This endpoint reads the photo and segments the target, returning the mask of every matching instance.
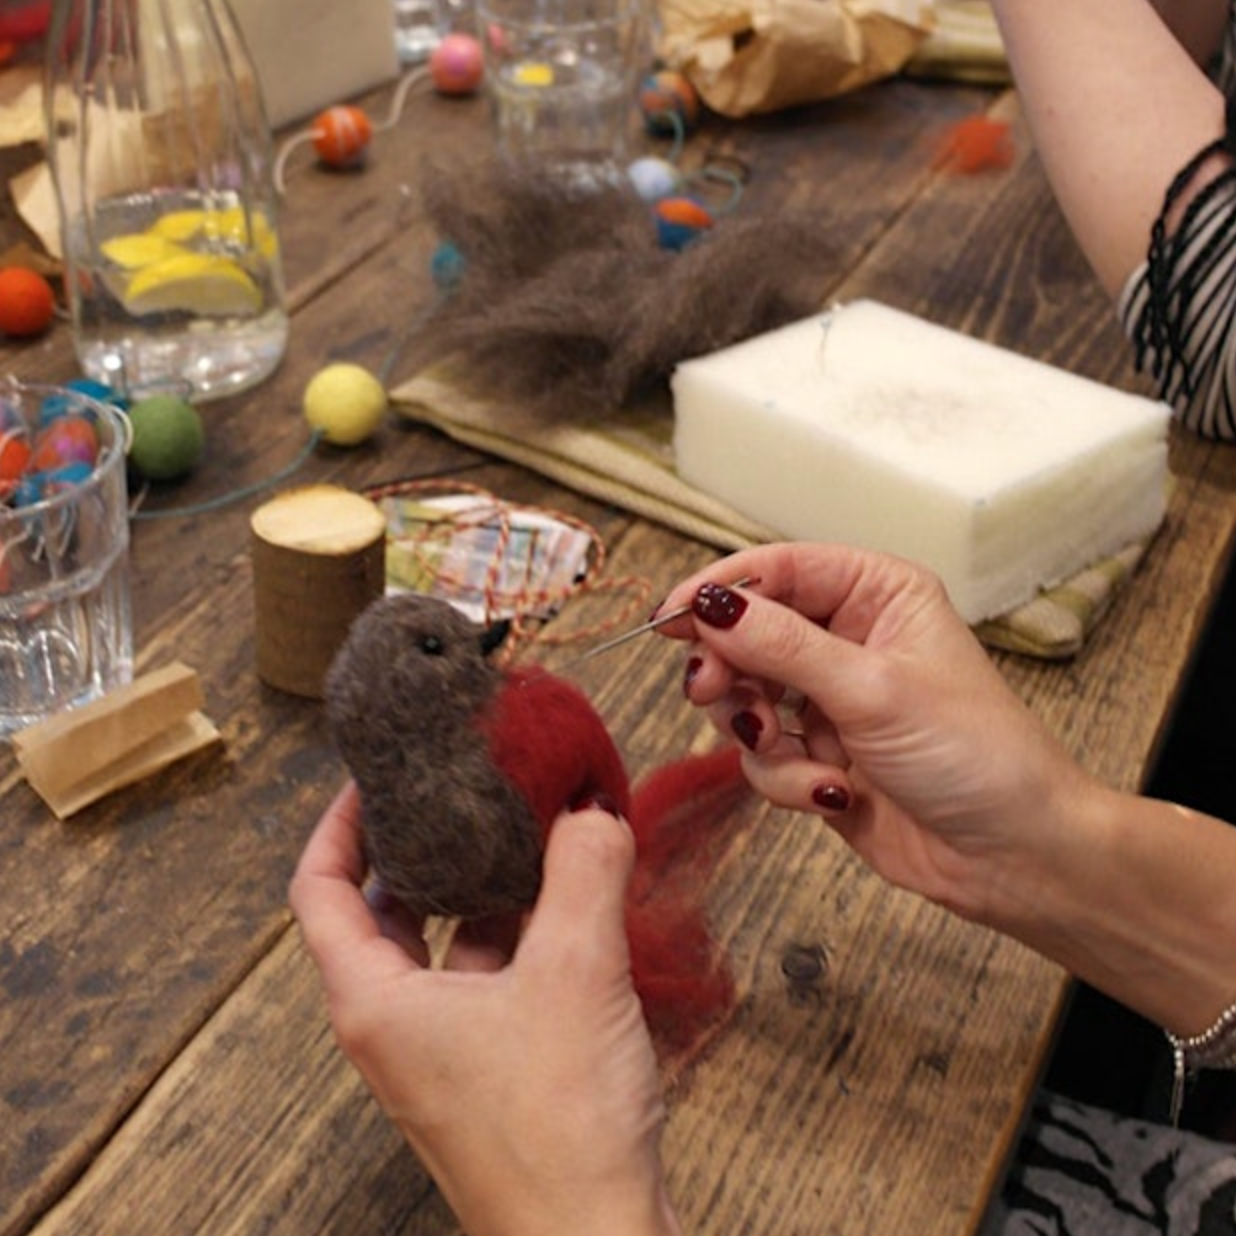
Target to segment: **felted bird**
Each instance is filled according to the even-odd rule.
[[[487,659],[493,642],[486,631],[447,603],[415,593],[380,598],[356,620],[326,679],[326,704],[333,737],[360,790],[364,849],[381,887],[415,914],[478,919],[520,911],[533,905],[540,886],[542,849],[554,820],[562,811],[607,798],[628,820],[636,836],[637,862],[626,905],[633,978],[655,1036],[672,1049],[688,1048],[733,1005],[733,981],[707,926],[700,890],[699,867],[711,853],[708,830],[742,792],[741,768],[733,749],[676,760],[653,772],[632,791],[624,763],[602,719],[578,687],[538,667],[500,668]]]

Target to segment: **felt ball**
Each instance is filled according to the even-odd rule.
[[[643,201],[651,203],[681,192],[683,185],[683,178],[673,164],[666,160],[652,155],[636,159],[627,167],[628,176],[637,194]]]
[[[71,414],[84,416],[94,423],[96,419],[95,410],[68,393],[57,393],[44,398],[39,406],[38,421],[40,426],[44,426],[59,417]],[[65,391],[85,396],[98,402],[111,404],[122,409],[128,407],[128,400],[113,388],[103,383],[89,379],[74,379],[64,384]]]
[[[638,91],[638,103],[648,131],[660,135],[673,135],[679,126],[688,131],[699,121],[699,100],[695,89],[682,73],[669,70],[660,70],[645,77]]]
[[[452,241],[443,241],[437,247],[431,259],[431,274],[435,285],[440,291],[447,292],[452,291],[462,280],[465,268],[465,260],[457,246]]]
[[[11,495],[11,504],[16,507],[25,507],[33,505],[42,500],[44,496],[44,475],[40,473],[28,473],[17,481]]]
[[[51,286],[45,278],[37,272],[26,267],[10,266],[0,270],[0,331],[13,337],[25,338],[41,334],[47,330],[54,316],[55,298]]]
[[[24,430],[11,428],[0,430],[0,483],[7,484],[18,480],[26,470],[32,453],[31,446]]]
[[[36,473],[43,481],[43,497],[52,497],[64,491],[84,484],[93,473],[93,466],[83,461],[71,461],[44,472]]]
[[[483,53],[479,40],[463,32],[445,35],[431,54],[429,61],[430,74],[435,88],[440,94],[461,96],[473,94],[480,84],[483,73]]]
[[[304,414],[311,427],[322,431],[326,441],[339,446],[355,446],[368,439],[377,429],[387,408],[387,396],[384,387],[375,377],[360,365],[337,361],[320,370],[306,386],[303,397]]]
[[[80,415],[62,415],[53,420],[39,432],[35,439],[28,466],[36,472],[50,471],[78,462],[93,466],[97,458],[99,449],[98,435],[90,419]]]
[[[337,105],[324,110],[314,118],[310,130],[314,147],[320,160],[332,168],[352,167],[362,162],[372,135],[372,125],[366,113],[360,108],[350,105]]]
[[[137,401],[128,412],[131,431],[131,444],[129,450],[129,465],[141,476],[154,481],[172,480],[184,476],[196,466],[204,453],[205,436],[200,414],[185,400],[172,394],[156,394]]]
[[[113,387],[103,382],[87,378],[80,378],[70,380],[64,384],[67,389],[86,396],[98,402],[109,404],[124,408],[128,406],[128,399]]]
[[[671,197],[656,203],[653,210],[660,245],[666,249],[680,250],[714,224],[713,216],[699,203],[689,197]]]

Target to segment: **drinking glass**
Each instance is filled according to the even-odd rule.
[[[7,479],[0,481],[0,735],[6,735],[61,710],[90,701],[132,678],[132,629],[128,569],[129,521],[125,461],[127,424],[121,411],[72,389],[29,384],[0,380],[0,468]]]
[[[485,60],[485,76],[499,155],[509,163],[542,174],[553,175],[582,186],[618,179],[623,175],[639,80],[651,61],[650,26],[644,0],[480,0],[478,15]]]

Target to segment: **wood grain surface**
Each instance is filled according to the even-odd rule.
[[[0,1235],[446,1234],[458,1230],[435,1190],[334,1048],[317,984],[285,905],[286,884],[309,830],[343,777],[318,705],[264,687],[255,676],[247,518],[262,494],[202,516],[135,522],[132,567],[139,670],[180,660],[197,670],[225,744],[59,823],[0,753]],[[954,1236],[971,1230],[999,1173],[1048,1049],[1067,986],[1060,972],[1018,947],[880,884],[818,821],[747,803],[714,873],[711,912],[740,979],[741,1005],[703,1059],[673,1077],[665,1154],[686,1231],[717,1236],[909,1232]],[[1011,93],[897,80],[835,102],[749,122],[704,124],[686,157],[734,156],[751,169],[744,208],[811,208],[836,241],[836,266],[821,279],[821,299],[870,296],[1121,387],[1141,389],[1111,311],[1056,210]],[[398,128],[377,136],[364,171],[339,175],[294,162],[282,222],[294,319],[287,361],[263,387],[207,407],[208,460],[187,483],[147,494],[143,511],[205,501],[277,473],[306,441],[298,401],[309,376],[331,359],[383,367],[407,322],[430,301],[427,262],[435,242],[418,215],[416,188],[424,157],[486,149],[485,102],[413,94]],[[1176,484],[1167,521],[1140,570],[1079,657],[1063,666],[1002,657],[1009,681],[1085,763],[1117,784],[1135,788],[1145,776],[1229,551],[1236,471],[1227,450],[1176,434],[1171,447]],[[448,476],[573,513],[596,526],[609,548],[608,572],[655,598],[717,551],[554,486],[413,425],[389,422],[375,440],[351,452],[319,447],[295,478],[363,487],[398,479]],[[652,637],[583,665],[577,672],[637,774],[712,736],[681,698],[682,649]],[[1011,170],[961,178],[932,169],[933,144],[950,121],[988,106],[1014,123],[1019,157]],[[65,379],[77,373],[64,323],[43,340],[0,343],[0,369],[28,379]],[[597,590],[572,602],[550,630],[562,638],[613,618],[616,596]],[[822,960],[823,974],[805,989],[786,980],[782,960],[796,948]],[[0,212],[0,250],[22,237],[20,222]],[[551,669],[579,649],[531,648]],[[30,151],[0,152],[10,175]]]

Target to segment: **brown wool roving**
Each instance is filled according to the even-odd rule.
[[[425,207],[441,238],[450,241],[462,254],[463,274],[454,290],[409,338],[406,357],[418,370],[445,361],[453,383],[475,396],[501,396],[540,418],[574,418],[612,412],[662,387],[677,363],[802,317],[819,307],[840,269],[827,220],[784,211],[763,214],[741,207],[680,252],[661,249],[648,206],[628,187],[617,185],[582,192],[543,177],[523,175],[494,163],[427,168],[421,185]]]

